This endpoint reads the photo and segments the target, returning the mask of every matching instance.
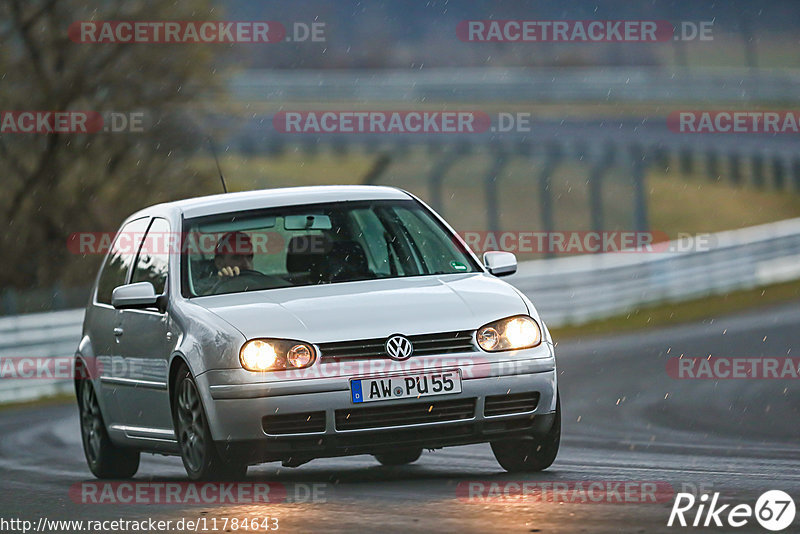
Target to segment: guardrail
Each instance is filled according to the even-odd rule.
[[[9,363],[16,358],[35,358],[31,364],[36,365],[36,360],[43,358],[68,357],[74,354],[80,338],[84,309],[21,315],[0,318],[0,370],[3,376],[18,375],[17,371],[9,372]],[[68,380],[61,380],[45,378],[0,378],[0,403],[31,400],[73,390],[72,382]]]
[[[750,101],[797,102],[800,73],[797,69],[710,68],[621,67],[600,67],[522,68],[504,67],[401,69],[308,70],[250,69],[234,75],[228,86],[234,99],[256,101],[287,101],[338,102],[350,100],[364,101],[461,102],[497,101],[508,102],[579,101],[623,102],[662,101],[683,102],[745,102]]]
[[[530,297],[549,326],[576,324],[626,313],[644,305],[678,301],[800,278],[800,218],[713,234],[706,237],[707,249],[676,252],[624,252],[565,257],[520,263],[518,273],[507,279]],[[0,363],[12,357],[68,357],[74,353],[80,337],[83,309],[0,318]],[[0,403],[33,399],[72,390],[71,381],[42,379],[4,379],[0,380]],[[687,244],[679,241],[669,245],[682,251]]]
[[[644,305],[674,302],[791,280],[800,279],[800,218],[707,235],[708,249],[679,252],[622,252],[559,258],[523,263],[509,281],[529,296],[548,325],[579,324],[626,313]],[[688,243],[677,241],[669,244],[678,249],[687,248]]]

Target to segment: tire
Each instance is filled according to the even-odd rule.
[[[109,438],[101,413],[97,396],[91,381],[87,379],[82,381],[79,390],[79,405],[81,433],[84,452],[89,468],[93,475],[100,479],[124,479],[133,477],[138,470],[140,459],[140,454],[138,450],[122,448],[114,445]]]
[[[389,466],[398,466],[412,463],[419,459],[422,453],[422,448],[406,448],[388,452],[373,455],[382,465]]]
[[[213,441],[196,382],[184,363],[178,371],[172,398],[172,412],[176,435],[183,463],[188,476],[191,480],[222,480],[231,481],[244,479],[248,466],[245,462],[230,462],[221,457]]]
[[[553,423],[549,431],[545,435],[535,436],[533,440],[527,439],[504,440],[490,443],[497,462],[508,472],[535,472],[544,470],[551,466],[556,458],[560,446],[561,424],[561,416],[560,397],[557,396],[556,410]]]

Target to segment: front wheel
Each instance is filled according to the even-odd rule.
[[[412,463],[419,459],[422,453],[422,448],[409,448],[405,449],[400,449],[388,452],[376,454],[374,456],[382,465],[391,466],[397,466]]]
[[[561,424],[561,418],[560,397],[557,397],[556,410],[554,420],[550,429],[546,434],[529,439],[504,440],[491,443],[492,450],[499,464],[508,472],[532,472],[541,471],[551,466],[556,457],[560,446]]]
[[[225,461],[219,454],[213,441],[198,390],[197,385],[187,367],[184,364],[178,372],[173,400],[173,418],[182,460],[188,476],[193,480],[238,480],[244,478],[248,467],[246,463]]]
[[[79,394],[79,401],[80,423],[83,447],[88,466],[95,477],[102,479],[120,479],[133,477],[138,470],[140,459],[140,453],[136,450],[117,447],[111,442],[104,424],[98,400],[92,383],[87,379],[80,385]]]

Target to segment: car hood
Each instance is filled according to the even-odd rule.
[[[526,304],[512,287],[490,275],[479,273],[471,273],[361,281],[277,289],[202,297],[193,300],[230,323],[247,338],[270,337],[302,340],[313,343],[388,337],[397,333],[407,335],[475,329],[490,321],[517,314],[529,313]]]

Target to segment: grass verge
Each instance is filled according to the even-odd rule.
[[[44,407],[54,405],[60,405],[77,402],[76,401],[74,393],[62,393],[37,399],[33,399],[19,402],[0,403],[0,411],[22,408]]]

